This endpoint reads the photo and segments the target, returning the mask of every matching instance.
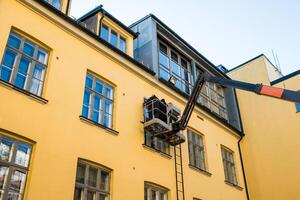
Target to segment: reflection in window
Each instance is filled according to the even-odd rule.
[[[101,80],[90,74],[87,74],[86,79],[84,95],[83,99],[82,116],[92,120],[97,123],[101,124],[107,127],[112,128],[113,102],[113,88],[109,85]]]
[[[100,32],[100,37],[111,44],[113,46],[117,48],[123,52],[126,53],[126,39],[119,34],[118,33],[107,26],[103,24],[102,24]]]
[[[102,168],[95,165],[92,165],[84,161],[78,161],[76,177],[76,181],[74,195],[74,200],[94,200],[98,199],[103,200],[109,200],[110,198],[110,186],[109,188],[110,180],[110,172],[107,170]]]
[[[37,45],[30,42],[16,33],[11,33],[9,37],[8,41],[1,65],[0,66],[0,79],[4,81],[12,84],[19,88],[26,90],[34,94],[39,96],[41,95],[44,81],[48,58],[48,53],[43,49]]]
[[[0,156],[1,160],[0,169],[0,195],[1,199],[14,200],[14,199],[18,200],[22,200],[23,198],[25,188],[25,184],[28,171],[30,157],[31,151],[31,146],[28,144],[0,135]]]

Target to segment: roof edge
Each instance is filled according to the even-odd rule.
[[[282,77],[270,82],[271,86],[272,85],[279,83],[283,81],[291,78],[300,74],[300,69],[298,70],[297,70],[287,75]]]
[[[135,32],[112,15],[104,9],[102,5],[100,5],[90,11],[77,19],[77,21],[81,22],[94,15],[100,12],[104,13],[103,14],[114,22],[135,38],[138,37],[138,33]]]

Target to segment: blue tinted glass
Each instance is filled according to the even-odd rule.
[[[31,62],[28,60],[24,58],[22,58],[20,62],[18,72],[24,74],[24,75],[27,74],[28,69]]]
[[[296,108],[297,112],[300,112],[300,103],[296,103]]]
[[[110,44],[111,44],[116,47],[117,47],[117,33],[116,33],[113,31],[111,31],[110,40]]]
[[[98,123],[99,119],[99,112],[95,111],[93,113],[93,121]]]
[[[61,4],[61,0],[53,0],[52,3],[52,7],[53,5],[56,9],[60,9]]]
[[[82,115],[87,118],[88,118],[88,107],[87,106],[83,106],[82,111]]]
[[[107,100],[105,102],[105,113],[112,114],[112,102],[111,102]]]
[[[45,69],[45,67],[39,64],[36,64],[34,69],[33,76],[35,78],[41,80],[43,80],[44,73],[43,73]]]
[[[162,53],[159,53],[159,61],[162,66],[166,68],[169,68],[169,58]]]
[[[109,114],[105,114],[104,116],[103,123],[104,126],[111,128],[111,116]]]
[[[126,40],[124,38],[120,37],[119,48],[121,51],[126,52]]]
[[[101,29],[101,33],[100,37],[105,40],[108,41],[108,27],[104,26],[102,26]]]
[[[94,97],[94,108],[95,110],[99,110],[100,106],[101,100],[100,96],[96,95]]]
[[[96,82],[95,91],[99,93],[102,93],[103,91],[103,83],[101,81],[97,80]]]
[[[34,52],[34,48],[31,44],[27,43],[24,44],[23,52],[28,55],[31,56],[33,56]]]
[[[180,76],[180,66],[176,63],[172,61],[171,62],[172,73],[173,73],[178,76]]]
[[[12,51],[7,50],[5,53],[3,61],[3,65],[4,65],[11,68],[13,67],[15,61],[16,53],[10,52]]]
[[[85,90],[84,95],[84,103],[85,105],[89,105],[90,99],[90,92],[87,90]]]
[[[18,88],[23,88],[25,83],[26,77],[22,75],[18,74],[17,74],[15,82],[15,86],[20,87]]]
[[[93,78],[92,77],[88,75],[86,78],[86,82],[85,83],[86,87],[92,88],[93,82]]]
[[[168,81],[170,77],[169,73],[162,68],[160,68],[160,77],[163,78],[163,79]]]
[[[10,35],[8,42],[8,45],[17,49],[20,47],[20,43],[21,43],[20,39],[13,35]]]
[[[2,67],[0,73],[1,71],[1,77],[0,78],[5,81],[8,82],[9,82],[11,74],[11,69],[4,67]]]
[[[110,86],[106,85],[105,96],[111,99],[113,99],[113,90]]]

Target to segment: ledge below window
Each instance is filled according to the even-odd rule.
[[[0,84],[1,84],[6,87],[10,89],[14,90],[26,95],[34,100],[35,100],[40,103],[44,104],[48,103],[48,100],[34,94],[26,90],[19,88],[12,84],[4,81],[2,80],[0,80]]]
[[[196,170],[196,171],[201,173],[205,175],[210,177],[211,176],[213,175],[211,173],[207,171],[196,167],[190,164],[189,163],[189,167],[194,170]]]
[[[228,185],[233,187],[239,190],[243,190],[244,189],[240,186],[225,180],[224,182]]]
[[[151,147],[145,144],[141,145],[146,149],[152,151],[152,152],[156,152],[160,154],[161,156],[167,158],[167,159],[171,159],[173,157],[170,155],[165,153]]]
[[[81,115],[78,117],[83,121],[91,125],[93,125],[101,128],[106,130],[108,132],[114,135],[118,135],[119,133],[119,132],[113,129],[107,127],[103,125],[93,121],[93,120],[87,118]]]

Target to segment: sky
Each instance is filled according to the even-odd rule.
[[[294,0],[205,0],[128,0],[124,1],[118,0],[72,0],[71,15],[77,18],[94,8],[98,5],[102,4],[107,11],[126,25],[129,25],[150,13],[152,13],[165,23],[209,60],[216,65],[222,64],[229,69],[235,67],[260,54],[265,54],[275,65],[272,49],[277,55],[282,73],[286,75],[300,69],[300,0]]]

